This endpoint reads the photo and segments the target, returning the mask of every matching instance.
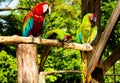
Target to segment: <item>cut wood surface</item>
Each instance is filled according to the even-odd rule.
[[[44,45],[49,45],[53,46],[66,48],[78,50],[87,51],[91,51],[93,49],[91,45],[89,44],[81,44],[70,42],[72,43],[68,43],[64,42],[62,45],[62,42],[57,41],[59,40],[47,39],[42,39],[41,42],[39,38],[34,38],[34,41],[32,41],[32,37],[22,37],[15,35],[13,36],[0,36],[0,43],[8,44],[9,43],[32,43]]]
[[[18,44],[17,47],[16,53],[17,59],[18,73],[18,83],[38,83],[38,78],[39,80],[38,75],[38,70],[37,55],[37,48],[36,44]]]

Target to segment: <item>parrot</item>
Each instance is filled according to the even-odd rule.
[[[59,41],[66,42],[71,42],[72,40],[72,35],[63,30],[59,29],[55,29],[55,30],[48,31],[45,36],[45,38],[52,39],[58,39]]]
[[[63,30],[59,29],[53,29],[55,30],[48,31],[45,36],[46,39],[57,39],[57,40],[62,42],[63,45],[63,42],[68,42],[68,43],[72,41],[72,35]],[[42,69],[47,58],[50,51],[51,46],[50,45],[48,46],[47,44],[45,47],[44,45],[44,50],[42,55],[41,56],[40,66],[39,71],[42,71]]]
[[[29,13],[28,12],[24,18],[23,27],[22,36],[25,37],[31,36],[34,37],[40,37],[41,39],[41,36],[40,36],[43,30],[44,30],[45,24],[45,16],[46,14],[50,14],[51,10],[50,5],[48,2],[41,2],[39,3],[33,7],[33,8]]]
[[[84,43],[88,44],[91,44],[93,41],[93,39],[94,41],[97,36],[98,29],[96,23],[96,14],[90,13],[88,13],[83,17],[82,22],[79,28],[77,29],[76,34],[76,42],[82,44],[86,44]],[[87,71],[87,62],[86,55],[85,51],[80,51],[81,56],[82,60],[82,67],[83,79],[83,83],[85,83]]]

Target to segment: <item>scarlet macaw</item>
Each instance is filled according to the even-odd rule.
[[[40,35],[42,32],[44,28],[45,24],[45,14],[49,13],[49,15],[51,11],[50,4],[47,2],[41,2],[34,6],[35,7],[31,10],[33,11],[31,11],[25,16],[24,21],[23,29],[22,36],[26,37],[29,36],[37,37],[40,36]]]

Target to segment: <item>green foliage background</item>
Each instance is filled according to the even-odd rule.
[[[43,34],[42,37],[44,37],[45,33],[50,30],[58,28],[67,30],[67,32],[71,33],[74,37],[76,34],[76,29],[80,26],[82,18],[81,13],[81,1],[79,0],[75,0],[75,4],[71,5],[66,4],[65,0],[45,0],[50,2],[52,8],[52,12],[50,16],[47,15],[46,18],[46,26]],[[81,59],[79,51],[70,49],[66,49],[54,47],[52,47],[49,55],[44,67],[44,71],[48,71],[67,70],[81,70]],[[16,46],[14,45],[4,45],[0,44],[0,82],[3,83],[16,83],[17,81],[17,72],[16,57],[15,53],[16,49]],[[0,15],[0,35],[4,36],[8,36],[16,34],[19,35],[21,35],[22,31],[23,21],[25,14],[30,10],[13,10],[15,11],[11,11],[9,15]],[[64,83],[68,82],[73,83],[77,83],[81,81],[81,75],[79,74],[57,74],[53,75],[48,75],[46,78],[47,83],[53,83],[51,82],[58,83]],[[114,8],[117,1],[118,0],[101,0],[101,18],[102,31],[103,31],[107,23],[112,11]],[[120,46],[120,21],[112,34],[102,58],[104,60],[110,55],[117,46]],[[19,4],[17,5],[20,7],[31,8],[37,3],[32,1],[34,0],[19,0]],[[120,70],[119,67],[120,62],[118,60],[117,63],[115,65],[116,71],[115,69],[116,74],[120,74]],[[42,50],[41,46],[38,45],[38,65],[40,62],[40,57]],[[111,77],[105,76],[104,81],[107,82],[112,82],[115,80],[111,79],[114,77]],[[112,68],[106,73],[111,74],[113,73],[113,68]],[[117,76],[116,79],[117,82],[120,82],[120,77]],[[44,0],[35,0],[38,2],[42,1]],[[2,0],[1,2],[3,2],[7,0]],[[12,0],[8,0],[6,1],[10,1]]]

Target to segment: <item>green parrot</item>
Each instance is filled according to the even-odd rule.
[[[45,38],[52,39],[58,39],[59,41],[66,42],[71,42],[72,40],[72,35],[63,30],[59,29],[55,29],[55,30],[48,31],[45,37]]]
[[[96,14],[90,13],[86,14],[83,18],[82,23],[78,29],[77,28],[76,37],[76,42],[82,44],[88,43],[91,44],[96,37],[97,35],[98,29],[96,25]],[[85,51],[79,51],[81,52],[82,62],[82,66],[83,70],[82,68],[83,78],[83,83],[85,83],[87,70],[87,62],[86,55]]]
[[[71,42],[72,40],[72,35],[63,30],[59,29],[55,29],[55,30],[48,31],[45,36],[46,39],[58,39],[56,40],[63,42],[61,43],[66,42]],[[42,71],[42,69],[47,58],[50,51],[51,46],[49,45],[50,46],[46,45],[43,47],[43,52],[41,56],[40,66],[39,71]]]

